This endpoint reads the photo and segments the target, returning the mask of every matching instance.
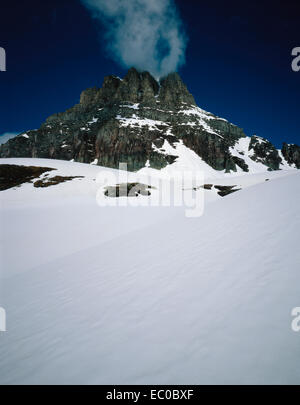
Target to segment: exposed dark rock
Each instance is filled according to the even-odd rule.
[[[232,193],[241,190],[239,189],[235,189],[236,185],[228,186],[216,185],[214,186],[218,191],[219,189],[218,194],[219,195],[222,197],[223,197]]]
[[[34,183],[34,187],[39,188],[44,188],[62,183],[68,181],[78,178],[85,178],[82,176],[54,176],[56,177],[42,179],[38,180],[35,182]]]
[[[245,162],[243,159],[239,158],[240,157],[233,156],[232,159],[235,164],[240,167],[243,171],[248,172],[249,172],[249,167]]]
[[[224,197],[228,195],[237,191],[242,190],[240,189],[226,189],[228,190],[219,191],[218,194],[219,195],[222,197]]]
[[[215,185],[214,187],[219,190],[222,191],[224,191],[228,189],[232,189],[237,186],[235,185],[230,186],[220,185]]]
[[[146,196],[150,196],[151,194],[149,190],[153,187],[140,183],[121,183],[123,184],[118,184],[114,186],[108,186],[106,187],[104,192],[105,196],[112,197],[137,197],[140,195]]]
[[[250,151],[253,150],[253,154],[251,157],[251,159],[257,162],[263,163],[264,165],[268,166],[269,170],[279,170],[280,164],[283,161],[279,155],[278,151],[272,143],[265,139],[255,136],[251,137],[249,148]]]
[[[213,184],[204,184],[202,187],[207,190],[211,190],[213,186]]]
[[[0,167],[0,191],[6,190],[14,187],[19,186],[24,183],[29,182],[38,177],[42,174],[56,169],[46,167],[26,166],[13,165],[1,164]]]
[[[172,107],[177,106],[179,107],[182,103],[189,105],[196,105],[194,98],[189,92],[178,74],[175,72],[170,74],[161,80],[160,85],[161,85],[159,97],[159,101],[164,105]]]
[[[291,144],[283,143],[282,152],[283,155],[286,160],[289,164],[294,164],[298,170],[299,168],[300,170],[300,146],[299,146],[295,144]]]

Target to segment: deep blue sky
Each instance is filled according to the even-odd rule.
[[[176,0],[189,40],[186,55],[186,63],[179,72],[200,106],[244,128],[247,135],[257,134],[269,139],[279,147],[282,141],[300,144],[300,122],[299,118],[300,74],[291,70],[291,50],[300,44],[300,0],[282,2],[272,1],[208,1]],[[104,50],[103,35],[79,0],[40,0],[12,1],[1,4],[0,23],[0,46],[7,50],[7,72],[0,72],[0,88],[1,92],[0,107],[1,114],[0,133],[20,131],[37,128],[52,113],[63,111],[78,102],[81,91],[88,87],[101,86],[104,76],[111,74],[122,76],[127,72],[107,57]]]

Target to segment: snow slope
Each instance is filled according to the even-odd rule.
[[[243,184],[243,190],[223,198],[205,190],[206,201],[204,215],[198,218],[185,218],[184,208],[140,207],[98,207],[95,197],[99,185],[94,179],[101,168],[90,165],[34,159],[1,159],[0,163],[42,164],[58,168],[59,174],[86,175],[83,180],[78,179],[45,189],[34,189],[31,183],[0,193],[1,211],[1,272],[0,305],[7,310],[7,332],[0,334],[0,383],[115,384],[253,384],[300,384],[300,334],[291,330],[291,309],[299,306],[300,264],[299,237],[300,172],[290,170],[237,177],[234,184]],[[219,184],[232,183],[232,179],[221,178]]]

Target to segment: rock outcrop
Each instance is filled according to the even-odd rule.
[[[291,144],[283,143],[282,152],[282,154],[285,159],[290,165],[294,165],[297,169],[300,169],[300,146],[293,144]]]
[[[251,139],[249,146],[249,150],[252,154],[251,153],[251,157],[254,161],[262,163],[267,166],[271,170],[279,170],[282,159],[279,155],[278,151],[272,143],[265,139],[254,135]]]

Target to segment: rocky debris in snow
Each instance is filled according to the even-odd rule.
[[[29,182],[46,172],[52,171],[57,169],[47,167],[27,166],[16,165],[4,164],[0,164],[0,191],[4,191],[13,187],[19,186],[24,183]]]
[[[223,197],[234,192],[241,190],[242,189],[235,189],[236,185],[230,186],[219,185],[215,185],[214,188],[218,190],[219,190],[218,193],[221,197]]]
[[[207,190],[211,190],[213,186],[213,184],[204,184],[202,187]]]
[[[83,176],[54,176],[56,177],[40,179],[34,183],[34,187],[39,188],[44,188],[62,183],[68,181],[79,178],[80,179],[85,177]]]
[[[217,185],[209,184],[205,184],[198,187],[194,187],[193,190],[196,191],[202,188],[206,190],[210,190],[211,191],[214,187],[217,191],[218,189],[218,196],[219,194],[222,198],[223,197],[233,192],[241,190],[241,188],[237,189],[235,189],[236,185],[229,186],[227,185]],[[188,189],[182,189],[185,190],[190,190]]]
[[[151,194],[149,190],[149,189],[153,188],[149,185],[148,185],[140,183],[121,183],[123,184],[118,184],[114,186],[108,186],[106,187],[104,192],[105,196],[110,197],[138,197],[139,195],[146,196],[150,196]]]

